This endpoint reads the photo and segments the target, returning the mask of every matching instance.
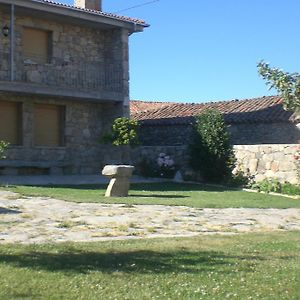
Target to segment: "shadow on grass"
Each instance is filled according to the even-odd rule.
[[[266,260],[265,258],[258,256],[228,256],[224,254],[211,251],[200,251],[196,252],[184,251],[176,251],[167,253],[150,251],[116,252],[107,253],[89,252],[83,252],[75,250],[71,252],[53,253],[39,251],[22,254],[4,254],[0,255],[0,263],[9,264],[16,267],[27,268],[35,270],[45,270],[51,272],[80,273],[98,272],[111,273],[119,272],[148,274],[155,273],[196,273],[203,272],[220,267],[220,272],[229,272],[232,268],[232,264],[237,262],[243,265],[244,271],[252,271],[250,265],[254,262]]]
[[[176,192],[195,191],[220,192],[231,191],[237,190],[236,189],[228,187],[216,185],[197,184],[187,183],[163,182],[157,183],[134,183],[130,184],[130,191],[148,191],[167,192],[172,191]],[[83,185],[64,185],[42,186],[39,187],[52,188],[58,188],[86,190],[93,190],[106,189],[107,184],[87,184]]]
[[[175,195],[171,194],[167,195],[161,194],[151,194],[147,195],[143,194],[139,194],[131,193],[129,190],[129,197],[133,197],[146,198],[158,198],[162,199],[165,198],[169,199],[168,198],[172,199],[177,198],[190,198],[189,196],[179,195]]]
[[[18,210],[14,210],[0,207],[0,214],[18,214],[22,212]]]

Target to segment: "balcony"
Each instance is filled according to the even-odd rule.
[[[11,91],[23,93],[79,98],[94,99],[92,100],[123,101],[123,85],[122,66],[114,64],[106,64],[98,62],[89,62],[66,60],[59,58],[52,57],[50,63],[39,63],[40,59],[22,59],[16,55],[15,64],[14,80],[11,82],[10,65],[10,57],[9,53],[0,52],[0,91]]]

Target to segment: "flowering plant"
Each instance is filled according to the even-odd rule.
[[[159,177],[172,178],[174,177],[175,173],[176,170],[174,161],[170,156],[165,154],[166,153],[160,153],[157,159],[157,172]]]

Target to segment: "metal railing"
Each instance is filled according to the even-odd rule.
[[[10,57],[9,53],[3,52],[0,51],[0,80],[6,81],[10,80]]]
[[[33,83],[45,86],[84,90],[105,91],[122,92],[123,86],[122,66],[114,63],[110,64],[105,64],[100,62],[78,61],[68,59],[68,61],[58,58],[52,57],[49,61],[49,63],[42,63],[40,58],[35,59],[34,57],[26,58],[16,56],[15,67],[15,81],[27,83]],[[10,80],[10,70],[9,53],[0,52],[0,80],[5,81]]]

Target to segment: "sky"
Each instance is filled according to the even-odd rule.
[[[193,102],[197,103],[204,102],[251,98],[276,94],[276,91],[270,91],[257,71],[257,63],[261,60],[269,62],[271,66],[280,68],[288,72],[300,72],[300,0],[158,0],[152,3],[121,12],[119,14],[144,20],[151,26],[143,31],[130,36],[130,98],[135,100],[158,101]],[[146,3],[152,0],[102,0],[104,12],[116,12]],[[60,0],[61,3],[73,4],[73,0]]]

